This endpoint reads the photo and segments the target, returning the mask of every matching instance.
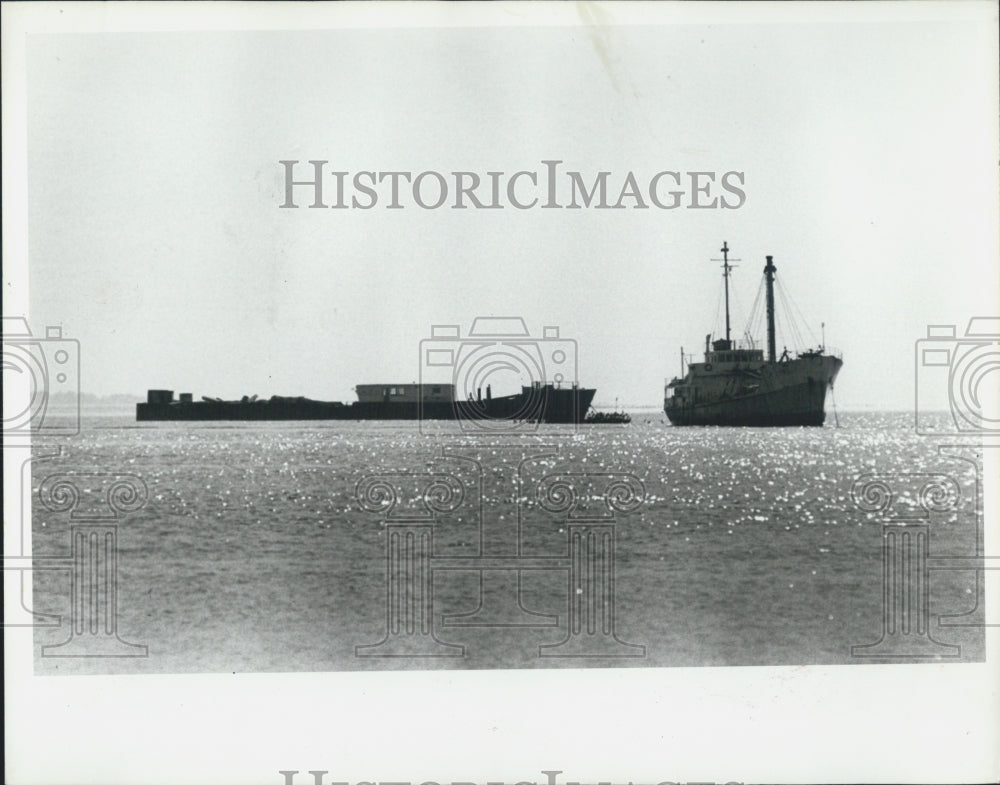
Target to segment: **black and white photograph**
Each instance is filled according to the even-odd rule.
[[[10,783],[354,783],[979,782],[998,778],[1000,396],[1000,152],[996,2],[883,3],[3,3],[3,405],[6,778]]]

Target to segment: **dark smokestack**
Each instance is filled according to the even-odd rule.
[[[774,296],[773,288],[774,280],[774,275],[776,271],[772,256],[766,256],[766,265],[764,269],[766,284],[767,339],[768,343],[768,362],[775,362],[776,356],[775,323]]]

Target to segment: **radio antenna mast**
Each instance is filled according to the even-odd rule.
[[[734,267],[728,259],[728,245],[725,240],[721,251],[723,254],[723,259],[713,259],[712,261],[723,261],[723,273],[725,289],[726,343],[726,349],[731,349],[730,336],[731,332],[730,325],[729,286],[729,282],[730,272]],[[740,261],[742,260],[736,259],[732,261]]]

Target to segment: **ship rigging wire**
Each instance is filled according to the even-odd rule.
[[[720,315],[722,311],[724,296],[724,289],[720,288],[718,292],[717,305],[716,311],[713,320],[713,329],[717,329],[720,324]]]
[[[800,352],[817,344],[815,336],[801,310],[779,278],[775,277],[775,289],[780,307],[776,308],[775,320],[776,342],[788,349],[788,343],[794,351]],[[743,332],[751,343],[755,343],[753,336],[764,334],[766,330],[764,301],[765,281],[762,276]],[[804,326],[811,343],[807,342],[800,325]]]
[[[814,345],[818,345],[815,335],[809,325],[809,323],[798,306],[796,301],[788,294],[786,288],[778,281],[778,287],[782,300],[790,304],[789,313],[796,324],[802,324],[808,333],[810,341],[810,346]]]
[[[713,340],[718,336],[725,337],[725,324],[722,315],[725,296],[725,286],[719,288],[716,313],[713,322]],[[730,314],[736,314],[741,312],[740,303],[735,287],[730,286],[729,291],[730,309]],[[737,332],[734,328],[732,332]]]
[[[765,287],[765,281],[761,277],[757,291],[746,325],[744,332],[752,341],[752,336],[761,334],[763,330],[764,311],[762,307],[762,300]]]
[[[775,277],[775,291],[779,306],[775,310],[775,322],[776,344],[784,349],[798,353],[814,347],[822,347],[797,303],[791,296],[779,277]],[[764,300],[765,280],[761,277],[741,338],[750,349],[759,345],[755,336],[764,336],[766,332]],[[713,338],[724,335],[724,324],[722,315],[725,297],[724,286],[719,288],[716,311],[713,322],[714,328]],[[742,311],[735,287],[730,286],[730,313],[738,313]]]

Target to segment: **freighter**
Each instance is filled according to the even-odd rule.
[[[136,421],[289,420],[449,420],[478,421],[487,428],[491,423],[502,429],[512,422],[561,423],[582,423],[597,390],[573,385],[566,387],[536,382],[529,386],[523,386],[518,394],[494,397],[488,384],[484,396],[481,390],[467,400],[456,398],[454,384],[363,384],[354,388],[359,399],[351,404],[313,400],[308,398],[275,396],[265,399],[246,396],[239,400],[225,400],[207,397],[195,402],[191,393],[181,393],[176,400],[172,390],[155,389],[147,391],[147,401],[136,404]]]
[[[825,419],[826,389],[831,388],[842,365],[842,357],[836,351],[828,351],[824,345],[791,355],[786,348],[780,357],[776,356],[774,285],[776,269],[772,256],[767,256],[764,270],[767,328],[767,355],[751,341],[739,345],[730,338],[729,279],[731,268],[728,245],[723,243],[723,275],[725,284],[726,334],[724,339],[713,340],[707,336],[703,363],[688,363],[685,374],[683,349],[681,353],[683,378],[674,378],[665,387],[664,410],[672,425],[765,426],[821,426]]]

